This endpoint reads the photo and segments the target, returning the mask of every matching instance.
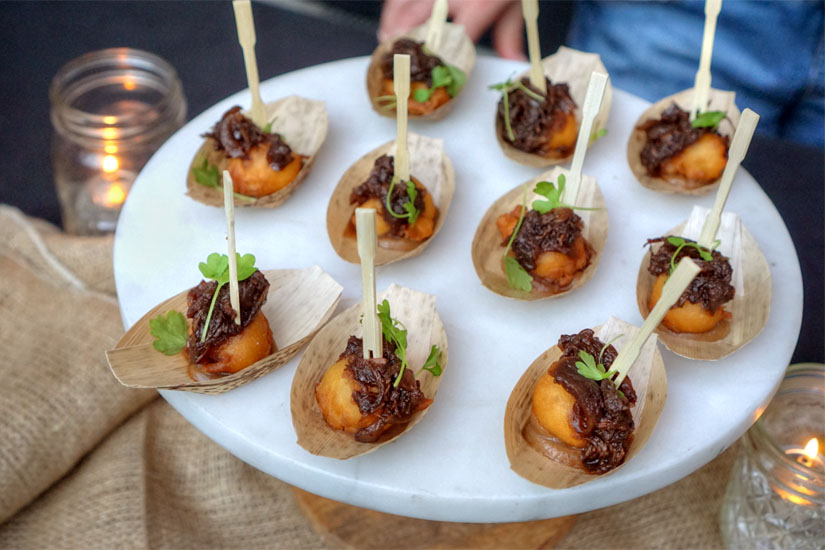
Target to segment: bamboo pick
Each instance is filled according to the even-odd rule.
[[[227,236],[229,275],[230,304],[236,314],[235,321],[237,325],[241,325],[241,315],[239,301],[239,296],[234,225],[235,220],[234,213],[234,185],[228,170],[223,170],[223,179],[224,201],[227,226]]]
[[[747,152],[756,126],[759,120],[760,116],[747,107],[743,112],[733,137],[728,153],[728,160],[723,173],[715,199],[713,207],[706,218],[697,244],[702,247],[711,249],[719,227],[722,213],[732,186],[736,172]]]
[[[442,33],[447,16],[448,10],[447,0],[436,0],[433,6],[428,24],[428,30],[425,45],[430,52],[437,52],[440,44]]]
[[[409,169],[409,156],[407,144],[407,120],[408,116],[407,109],[410,90],[410,56],[405,54],[395,54],[393,69],[394,89],[396,97],[396,113],[397,125],[396,154],[394,160],[395,176],[402,182],[410,181]]]
[[[594,119],[600,108],[607,81],[607,75],[593,71],[591,75],[582,110],[582,118],[570,172],[563,195],[563,201],[567,204],[575,206],[580,186],[583,162],[590,139]]]
[[[525,22],[528,39],[528,49],[531,67],[530,68],[530,83],[544,95],[547,93],[545,77],[541,64],[541,56],[537,22],[539,9],[537,0],[522,0],[522,9]]]
[[[252,121],[258,126],[262,128],[267,124],[265,109],[260,93],[258,70],[254,47],[256,42],[256,38],[250,0],[234,0],[233,5],[239,42],[242,48],[247,78],[251,94],[252,100],[250,113]]]
[[[700,111],[707,105],[708,95],[711,84],[711,76],[710,69],[712,52],[717,20],[718,15],[721,9],[722,0],[706,0],[705,7],[705,22],[699,68],[696,74],[694,86],[693,102],[690,114],[690,120],[694,120]]]
[[[617,388],[626,376],[631,366],[638,356],[642,347],[651,334],[660,323],[669,309],[679,298],[700,270],[699,266],[689,258],[683,258],[672,275],[667,279],[660,297],[655,306],[646,319],[639,330],[628,344],[624,346],[610,368],[618,373],[614,381]]]
[[[376,299],[375,267],[374,260],[377,246],[376,223],[376,210],[371,208],[355,208],[358,252],[361,260],[363,324],[363,357],[369,360],[371,352],[373,358],[383,357],[382,344],[382,335],[379,321],[377,316]]]

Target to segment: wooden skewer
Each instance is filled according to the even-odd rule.
[[[610,369],[619,372],[614,382],[617,388],[626,376],[630,368],[638,356],[645,342],[662,320],[669,309],[679,298],[700,270],[699,266],[689,258],[683,258],[672,275],[667,279],[660,297],[655,306],[630,342],[622,348],[612,365]]]
[[[227,226],[227,241],[228,251],[230,304],[236,314],[235,321],[237,325],[241,325],[241,317],[239,297],[237,267],[234,224],[235,220],[234,215],[234,190],[232,178],[227,170],[223,170],[223,179],[224,201]]]
[[[690,114],[690,120],[694,120],[698,113],[707,106],[709,91],[711,84],[711,74],[710,69],[712,52],[717,20],[718,15],[721,9],[722,0],[706,0],[705,7],[705,22],[699,68],[696,74],[694,86],[693,102]]]
[[[522,0],[522,9],[525,22],[528,40],[528,49],[531,67],[530,68],[530,83],[544,95],[547,93],[545,77],[541,64],[541,56],[537,22],[539,9],[537,0]]]
[[[590,139],[594,119],[600,108],[607,81],[607,75],[603,73],[592,72],[583,106],[581,124],[571,165],[571,170],[564,189],[563,201],[567,204],[575,206],[580,186],[583,162]]]
[[[247,78],[252,98],[250,114],[253,122],[262,129],[267,123],[264,105],[260,94],[258,70],[254,47],[256,42],[256,38],[250,0],[234,0],[233,5],[239,42],[242,48]]]
[[[362,286],[363,328],[363,355],[364,359],[383,357],[382,344],[382,332],[377,314],[376,299],[375,269],[374,260],[377,245],[376,222],[376,211],[371,208],[356,208],[356,227],[358,252],[361,260]]]
[[[759,120],[760,116],[747,107],[743,112],[733,137],[728,153],[728,158],[715,199],[713,207],[705,220],[697,245],[706,248],[711,248],[717,234],[723,210],[730,192],[735,175],[748,150],[755,128]]]
[[[407,117],[408,99],[410,91],[410,56],[405,54],[395,54],[393,68],[394,89],[396,98],[396,111],[397,127],[396,154],[394,160],[395,176],[402,182],[410,181],[409,169],[409,156],[407,144]]]
[[[440,44],[442,33],[448,12],[447,0],[436,0],[432,9],[428,25],[428,31],[425,43],[426,48],[431,52],[437,52]]]

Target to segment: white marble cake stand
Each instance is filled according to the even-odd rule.
[[[539,173],[504,158],[493,135],[493,118],[498,96],[486,87],[526,68],[524,64],[481,57],[455,109],[443,122],[410,124],[412,131],[443,139],[456,171],[457,190],[443,230],[420,257],[377,269],[378,289],[394,282],[436,295],[438,308],[449,338],[450,358],[437,399],[425,419],[396,442],[370,454],[345,461],[312,456],[297,445],[289,410],[290,386],[300,355],[282,368],[247,385],[218,396],[162,391],[164,398],[200,430],[247,463],[300,488],[325,497],[389,513],[434,520],[465,522],[508,522],[541,519],[595,509],[637,497],[678,480],[715,458],[753,423],[776,389],[792,354],[801,324],[802,286],[798,260],[787,229],[772,203],[750,175],[740,169],[727,208],[739,214],[764,251],[773,272],[773,304],[767,326],[755,340],[728,358],[715,362],[689,361],[664,350],[670,393],[658,426],[645,448],[617,474],[566,490],[551,490],[528,482],[510,470],[503,442],[503,411],[512,387],[533,359],[556,342],[559,335],[602,323],[611,314],[640,325],[635,298],[635,281],[646,238],[660,234],[687,218],[694,202],[710,208],[713,197],[694,198],[659,194],[636,183],[625,161],[625,146],[633,123],[649,104],[616,89],[608,133],[589,150],[583,170],[598,179],[610,213],[610,233],[599,269],[588,285],[560,299],[522,303],[495,295],[480,284],[471,262],[470,247],[477,224],[488,207],[500,194]],[[265,100],[295,94],[327,101],[331,129],[310,176],[286,203],[277,209],[236,209],[237,250],[254,253],[261,268],[302,268],[318,264],[344,286],[342,308],[360,299],[360,268],[337,257],[328,240],[324,223],[328,199],[341,174],[357,158],[395,135],[394,120],[377,116],[371,109],[364,88],[367,57],[316,66],[271,79],[261,87]],[[224,210],[199,204],[184,195],[186,171],[204,133],[234,104],[250,105],[246,90],[216,104],[176,133],[147,164],[134,185],[120,218],[115,241],[114,270],[124,325],[129,327],[154,305],[200,281],[197,264],[213,251],[225,252]]]

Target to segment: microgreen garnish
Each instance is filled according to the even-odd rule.
[[[418,195],[418,191],[415,185],[411,180],[406,182],[406,190],[409,200],[401,205],[406,212],[403,214],[398,214],[392,209],[391,202],[392,191],[399,180],[396,176],[393,176],[385,201],[387,210],[391,216],[401,219],[406,219],[410,227],[414,225],[421,211],[416,208],[414,202]]]
[[[578,373],[582,376],[591,380],[598,381],[613,377],[616,373],[616,371],[606,369],[602,362],[602,358],[605,352],[610,345],[624,334],[619,334],[603,345],[601,349],[597,360],[589,353],[583,350],[578,351],[580,360],[575,363]],[[623,397],[625,396],[619,392]]]
[[[599,139],[607,135],[608,131],[607,128],[602,128],[598,130],[591,133],[589,140],[589,144],[593,144],[595,142]]]
[[[381,303],[377,305],[378,317],[381,323],[383,336],[384,340],[395,344],[395,353],[401,362],[401,367],[393,384],[394,388],[399,386],[404,371],[408,366],[406,354],[407,349],[407,328],[399,321],[391,317],[391,312],[388,300],[384,299]],[[442,368],[438,361],[441,353],[438,346],[433,346],[427,359],[422,367],[430,372],[435,376],[439,376],[442,372]]]
[[[563,207],[579,210],[600,210],[597,208],[591,208],[574,206],[563,203],[561,199],[566,183],[566,176],[560,173],[557,186],[548,181],[539,181],[533,191],[537,194],[546,197],[547,200],[534,200],[531,207],[541,214],[544,214],[556,208]]]
[[[201,337],[201,342],[205,341],[211,318],[218,295],[222,287],[229,282],[229,265],[228,256],[223,254],[213,253],[207,257],[207,261],[199,263],[199,270],[206,279],[215,280],[218,284],[213,295],[204,325]],[[238,282],[243,281],[252,275],[257,269],[255,266],[255,256],[251,254],[241,255],[236,252]]]
[[[272,123],[273,122],[269,122],[262,128],[262,132],[267,133],[267,134],[271,133]]]
[[[526,94],[533,99],[540,102],[544,101],[545,97],[531,90],[520,81],[514,83],[511,76],[504,82],[491,85],[487,88],[494,90],[501,91],[504,108],[504,121],[508,139],[513,142],[515,139],[511,124],[509,110],[509,93],[518,89],[522,90]]]
[[[604,365],[600,362],[597,363],[594,357],[589,353],[581,349],[578,354],[581,360],[575,363],[578,373],[584,377],[595,381],[599,381],[603,379],[610,378],[615,373],[611,371],[606,371]]]
[[[503,258],[506,278],[510,287],[519,290],[529,292],[532,288],[532,277],[518,261],[515,257],[508,256],[508,254],[517,234],[521,227],[526,211],[527,189],[525,186],[520,215],[517,223],[510,237],[504,252]]]
[[[691,123],[692,128],[702,128],[709,127],[715,129],[718,125],[725,117],[726,115],[724,111],[706,111],[698,114],[695,119]]]
[[[434,376],[439,376],[443,373],[443,368],[439,361],[441,354],[441,350],[435,345],[433,345],[427,359],[418,372],[425,370],[429,371]]]
[[[150,334],[156,338],[153,342],[153,347],[166,355],[176,355],[185,347],[187,338],[187,328],[185,319],[183,314],[177,311],[169,311],[165,317],[161,315],[149,321]]]
[[[710,249],[702,247],[697,242],[688,242],[685,238],[671,236],[667,238],[667,242],[677,247],[675,251],[671,257],[669,275],[675,271],[676,267],[676,259],[682,248],[689,247],[695,248],[698,252],[702,260],[709,262],[713,260],[712,251],[716,249],[721,244],[721,240],[715,240]]]
[[[432,80],[432,86],[428,88],[422,88],[416,89],[413,93],[413,99],[419,103],[423,103],[429,100],[433,92],[440,87],[444,87],[451,98],[455,97],[459,92],[466,82],[466,76],[464,72],[456,66],[450,65],[440,65],[433,68],[431,72]]]
[[[193,175],[196,182],[207,187],[222,189],[222,185],[219,183],[220,179],[219,169],[216,166],[209,164],[208,159],[204,156],[203,161],[200,165],[193,165],[192,170]],[[234,197],[243,200],[253,201],[257,198],[234,192]]]

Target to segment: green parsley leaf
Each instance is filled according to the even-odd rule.
[[[200,273],[207,279],[215,280],[218,284],[213,295],[204,325],[201,337],[201,342],[205,341],[215,304],[220,291],[225,284],[229,282],[229,265],[228,256],[223,254],[213,253],[207,257],[207,261],[199,264]],[[242,256],[236,252],[236,259],[238,282],[248,279],[257,269],[255,266],[255,256],[251,254],[246,254]]]
[[[229,256],[217,253],[212,253],[207,257],[207,261],[199,263],[199,269],[202,275],[206,278],[219,282],[219,283],[228,281],[228,257]],[[222,280],[224,276],[226,280]]]
[[[267,134],[271,133],[272,123],[273,122],[269,122],[262,128],[262,132],[267,133]]]
[[[616,390],[619,396],[625,399],[626,399],[626,397],[624,393],[619,390]]]
[[[592,133],[589,139],[589,143],[592,144],[602,137],[606,136],[608,132],[607,128],[602,128]]]
[[[170,356],[178,354],[185,347],[187,338],[187,328],[185,319],[183,314],[177,311],[169,311],[165,317],[161,315],[149,321],[150,333],[154,337],[153,346],[156,350]]]
[[[595,381],[599,381],[603,379],[608,378],[614,374],[611,372],[606,372],[604,366],[600,363],[596,363],[595,358],[590,354],[580,349],[579,354],[580,360],[575,363],[579,374],[584,377]]]
[[[397,388],[405,369],[408,365],[406,357],[407,337],[407,329],[397,320],[392,318],[388,300],[384,299],[381,304],[377,304],[378,317],[382,326],[383,339],[396,345],[395,354],[401,361],[401,367],[393,385]]]
[[[395,95],[385,95],[376,97],[375,100],[378,105],[380,110],[387,112],[394,110],[396,106],[397,102]]]
[[[451,98],[456,96],[464,86],[467,78],[465,73],[460,69],[453,65],[447,65],[446,67],[450,76],[450,82],[446,85],[446,89]]]
[[[512,288],[523,291],[530,291],[532,288],[532,277],[514,257],[508,256],[509,251],[523,222],[526,211],[527,187],[525,187],[520,215],[516,225],[509,239],[503,255],[504,269],[508,284]]]
[[[433,68],[431,72],[432,82],[432,88],[445,87],[452,82],[452,77],[450,72],[447,67],[440,65]]]
[[[532,289],[532,277],[516,259],[515,257],[509,256],[504,257],[505,273],[509,286],[512,288],[523,291],[528,292]]]
[[[547,198],[547,201],[535,200],[532,204],[532,208],[542,214],[544,214],[555,208],[565,206],[561,200],[565,185],[566,179],[564,174],[560,174],[558,180],[558,188],[552,182],[546,181],[538,182],[534,190],[535,193]]]
[[[439,361],[441,355],[441,351],[437,345],[433,345],[429,354],[425,362],[419,371],[422,370],[427,370],[434,376],[439,376],[443,373],[443,368]]]
[[[706,127],[715,128],[724,119],[726,115],[724,111],[706,111],[698,114],[696,118],[691,123],[692,128],[702,128]]]
[[[192,171],[195,181],[200,184],[208,187],[219,188],[219,172],[217,167],[208,163],[208,160],[205,156],[200,166],[193,166]]]
[[[423,103],[429,100],[434,90],[430,88],[420,88],[413,91],[413,98],[416,102]]]

